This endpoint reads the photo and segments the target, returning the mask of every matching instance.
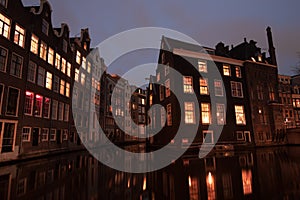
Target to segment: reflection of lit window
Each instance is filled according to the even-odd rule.
[[[202,120],[202,124],[209,124],[211,123],[210,108],[210,104],[208,103],[201,103],[201,112]]]
[[[217,124],[220,125],[224,125],[226,122],[226,118],[225,105],[223,104],[216,104],[217,110]]]
[[[231,76],[230,65],[224,64],[223,67],[223,75],[226,76]]]
[[[252,173],[250,169],[248,170],[242,170],[242,174],[243,190],[245,195],[252,194]]]
[[[184,78],[183,76],[184,91],[184,93],[193,93],[193,82],[192,84],[193,80],[192,77],[185,76]]]
[[[166,115],[164,107],[161,107],[161,127],[164,127],[166,119]]]
[[[75,78],[74,78],[77,83],[79,80],[79,69],[75,69]]]
[[[43,97],[39,95],[36,95],[35,100],[35,106],[34,115],[37,117],[41,117],[42,113]]]
[[[150,107],[153,103],[153,95],[151,94],[149,98],[149,101]]]
[[[237,79],[238,78],[242,78],[241,69],[239,66],[236,66],[235,68],[236,74]]]
[[[222,81],[220,80],[215,80],[214,82],[215,92],[215,96],[223,96],[223,88]]]
[[[208,95],[209,94],[208,85],[208,80],[205,78],[200,78],[200,94],[203,95]]]
[[[169,79],[165,81],[165,91],[166,97],[169,97],[170,95],[170,80]]]
[[[198,179],[195,177],[188,176],[190,177],[188,177],[189,185],[189,192],[190,198],[188,199],[193,200],[198,200],[199,198],[199,186]]]
[[[244,106],[240,106],[236,105],[235,107],[236,123],[238,125],[246,125],[245,115],[244,110]]]
[[[188,124],[194,124],[195,122],[195,116],[194,103],[192,102],[185,102],[185,123]]]
[[[209,200],[215,200],[216,198],[216,193],[215,182],[214,177],[211,173],[210,171],[206,178],[207,191],[208,199]]]
[[[233,192],[232,181],[231,174],[223,174],[222,177],[223,192],[225,200],[226,199],[232,199],[233,197]]]
[[[170,126],[172,125],[172,117],[171,108],[171,104],[168,104],[167,107],[167,125]]]
[[[206,61],[203,61],[199,60],[198,63],[198,68],[199,72],[207,72],[207,65]]]
[[[79,64],[81,64],[81,53],[78,51],[77,50],[76,57],[76,62]]]

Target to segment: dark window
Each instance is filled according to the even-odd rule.
[[[22,67],[23,63],[23,58],[15,54],[13,54],[12,57],[11,67],[10,70],[10,74],[17,77],[21,78]]]
[[[1,47],[0,48],[0,71],[6,72],[4,71],[6,71],[7,57],[7,50]]]
[[[15,116],[17,115],[18,101],[19,95],[19,91],[18,89],[10,88],[9,89],[8,94],[8,98],[6,111],[6,115],[10,115]]]

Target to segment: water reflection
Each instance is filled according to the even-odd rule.
[[[61,156],[21,163],[10,166],[4,166],[0,168],[0,199],[39,199],[43,200],[70,199],[154,199],[160,200],[165,199],[189,199],[193,200],[206,199],[300,199],[300,146],[291,148],[284,148],[262,149],[256,151],[225,154],[215,154],[202,160],[195,156],[187,155],[176,161],[165,169],[151,173],[143,174],[133,174],[116,171],[101,164],[86,152],[79,152]],[[133,151],[142,147],[140,146],[127,148]]]

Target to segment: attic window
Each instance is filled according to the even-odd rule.
[[[87,50],[87,44],[88,43],[84,42],[84,49]]]
[[[44,18],[42,21],[42,32],[48,36],[49,28],[49,24]]]

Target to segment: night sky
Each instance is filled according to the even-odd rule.
[[[115,34],[129,29],[148,26],[162,27],[172,29],[183,33],[191,37],[197,41],[202,45],[214,48],[217,43],[221,41],[227,45],[236,45],[244,41],[245,36],[249,42],[252,39],[258,42],[257,46],[261,47],[263,51],[267,51],[266,27],[269,26],[272,28],[274,43],[276,50],[280,74],[293,75],[292,67],[296,65],[300,60],[297,53],[300,52],[300,1],[296,0],[283,1],[273,0],[257,1],[259,0],[245,1],[232,0],[222,1],[197,1],[153,0],[149,1],[141,0],[126,0],[120,1],[112,0],[108,1],[92,0],[81,1],[75,0],[49,0],[53,10],[52,17],[53,25],[58,28],[61,23],[67,23],[70,27],[72,36],[79,34],[81,28],[89,28],[93,46],[97,45],[104,40]],[[109,71],[121,74],[125,72],[130,66],[150,62],[157,62],[157,52],[149,50],[132,55],[125,59],[121,59],[112,66]],[[23,5],[39,5],[39,0],[23,0]],[[124,62],[129,59],[131,62]],[[134,57],[139,59],[131,59]]]

